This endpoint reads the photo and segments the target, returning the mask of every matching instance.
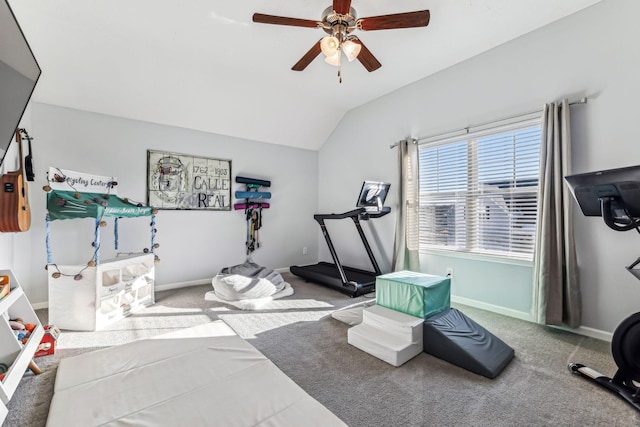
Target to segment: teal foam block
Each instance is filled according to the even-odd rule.
[[[409,271],[399,271],[376,277],[376,304],[417,317],[425,319],[450,307],[450,278]]]

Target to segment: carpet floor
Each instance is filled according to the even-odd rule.
[[[40,375],[26,374],[8,405],[9,414],[3,425],[7,427],[38,427],[45,426],[59,360],[63,358],[220,319],[229,324],[236,332],[269,358],[286,374],[312,396],[352,427],[385,426],[625,426],[640,425],[640,412],[610,392],[568,371],[568,362],[580,362],[610,376],[616,372],[608,343],[465,306],[454,306],[515,349],[515,357],[496,379],[487,379],[427,354],[422,353],[400,367],[394,367],[347,344],[347,326],[329,316],[335,310],[367,300],[367,297],[351,298],[334,290],[306,282],[286,272],[282,276],[291,284],[295,292],[292,296],[274,301],[260,310],[244,311],[223,303],[205,300],[205,294],[212,289],[209,284],[156,293],[156,304],[96,332],[61,331],[55,354],[38,358],[36,362],[45,372]],[[47,310],[37,310],[42,322],[47,324]]]

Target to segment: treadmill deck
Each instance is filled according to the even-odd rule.
[[[331,287],[352,297],[356,297],[374,291],[375,287],[376,274],[371,272],[355,268],[343,266],[344,271],[348,281],[357,283],[357,290],[352,286],[344,286],[341,279],[338,269],[335,264],[326,262],[319,262],[321,263],[304,266],[290,266],[291,273],[295,275],[316,283]]]

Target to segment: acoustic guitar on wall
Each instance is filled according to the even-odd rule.
[[[21,132],[28,136],[24,129],[17,129],[16,134],[16,142],[18,143],[19,159],[19,169],[15,171],[4,173],[0,179],[0,232],[22,232],[26,231],[30,228],[31,220],[31,213],[28,201],[27,184],[23,171],[24,167],[23,162],[22,141]]]

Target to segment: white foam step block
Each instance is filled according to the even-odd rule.
[[[423,336],[423,329],[424,319],[378,305],[374,305],[363,310],[363,318],[362,323],[385,331],[386,332],[397,335],[411,342],[422,342]]]
[[[348,343],[353,346],[386,362],[394,366],[398,367],[419,354],[423,351],[423,343],[421,338],[418,342],[412,342],[397,335],[369,325],[362,323],[348,329]]]

